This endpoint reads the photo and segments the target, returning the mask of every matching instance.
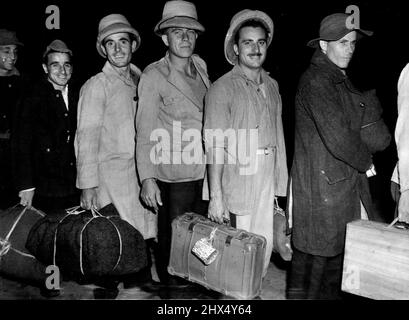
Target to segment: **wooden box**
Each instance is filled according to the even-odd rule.
[[[342,282],[342,290],[357,295],[374,299],[409,299],[409,230],[404,230],[382,223],[364,220],[357,220],[347,224],[346,240]]]

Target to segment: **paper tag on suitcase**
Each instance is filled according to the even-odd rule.
[[[192,249],[192,251],[204,264],[208,265],[212,263],[216,258],[218,254],[218,250],[213,247],[211,241],[213,241],[209,238],[203,238],[197,241]]]

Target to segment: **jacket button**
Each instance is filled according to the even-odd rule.
[[[59,96],[58,92],[56,95],[57,99]]]
[[[6,119],[8,117],[5,115],[3,115],[3,119]]]
[[[139,99],[136,97],[137,96],[133,97],[133,101],[137,101]]]
[[[70,130],[66,130],[66,133],[69,134],[70,132]]]
[[[365,106],[365,104],[361,102],[360,105],[360,107],[364,108]]]
[[[68,115],[68,113],[65,113],[64,116],[67,117]]]
[[[323,170],[320,171],[322,172],[320,173],[325,174],[325,171]]]
[[[11,88],[12,86],[12,84],[8,84],[8,87]]]
[[[75,164],[72,162],[70,162],[70,166],[73,166]]]
[[[46,152],[50,152],[50,148],[48,148],[47,147]]]

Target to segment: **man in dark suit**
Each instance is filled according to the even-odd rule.
[[[0,90],[1,94],[0,101],[0,209],[5,209],[17,203],[18,199],[16,192],[13,187],[12,181],[11,170],[12,163],[11,158],[11,151],[10,144],[11,134],[13,127],[13,115],[16,110],[17,102],[21,94],[21,90],[24,86],[22,80],[23,78],[16,66],[18,58],[18,52],[24,44],[18,40],[15,32],[5,29],[0,29]]]
[[[68,208],[79,204],[79,193],[75,186],[76,173],[75,156],[73,142],[75,136],[78,96],[78,90],[72,85],[68,85],[72,75],[73,67],[71,61],[73,52],[60,40],[54,40],[47,47],[44,53],[42,66],[45,73],[45,77],[33,85],[21,103],[19,113],[16,120],[17,125],[13,139],[15,170],[15,183],[19,191],[20,203],[29,207],[33,206],[46,212],[46,213],[56,209]]]

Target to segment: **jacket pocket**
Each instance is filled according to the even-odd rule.
[[[339,165],[337,166],[331,167],[324,169],[320,169],[320,173],[324,178],[327,182],[328,184],[332,185],[340,182],[346,180],[351,179],[353,173],[352,169],[345,165]]]
[[[171,95],[173,96],[169,96],[163,97],[163,103],[164,107],[163,109],[164,113],[168,115],[171,119],[177,120],[181,120],[184,119],[189,116],[189,108],[186,104],[185,97],[178,95]]]

